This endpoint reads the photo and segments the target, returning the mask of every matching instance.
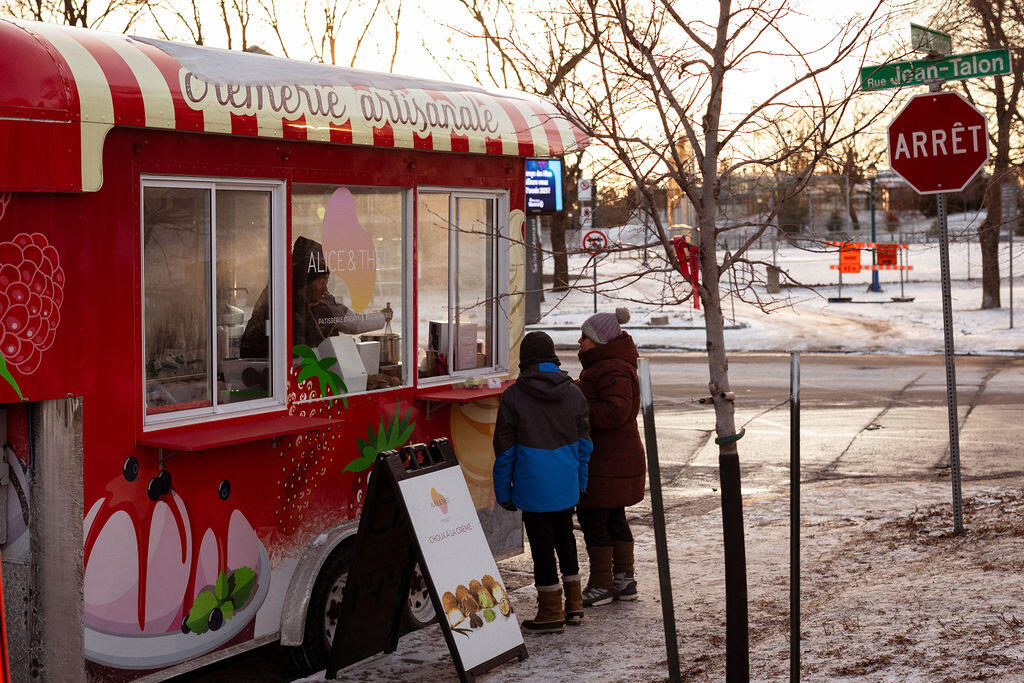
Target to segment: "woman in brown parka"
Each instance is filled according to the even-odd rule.
[[[588,486],[576,509],[590,561],[590,575],[587,587],[583,592],[584,606],[604,605],[616,600],[635,600],[638,594],[634,576],[633,539],[625,514],[625,507],[641,502],[645,489],[645,456],[637,424],[640,400],[637,366],[638,353],[632,338],[620,328],[631,317],[627,308],[618,308],[615,313],[596,313],[583,322],[579,356],[583,369],[577,382],[588,401],[591,432],[594,449],[591,456]]]

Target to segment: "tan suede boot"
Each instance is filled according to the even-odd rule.
[[[584,615],[581,578],[579,574],[568,576],[563,576],[563,584],[565,599],[565,618],[567,624],[577,625],[581,623]]]
[[[556,584],[551,586],[538,586],[538,610],[535,618],[522,623],[522,628],[528,631],[536,633],[556,633],[564,631],[565,617],[562,601],[562,588]]]
[[[614,581],[612,567],[613,548],[609,546],[589,546],[587,550],[590,562],[590,575],[587,586],[583,593],[583,607],[589,607],[610,604],[614,599]]]
[[[634,543],[615,541],[613,545],[613,575],[615,599],[625,601],[637,600],[638,595],[637,587],[634,577]]]

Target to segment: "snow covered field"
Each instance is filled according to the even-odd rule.
[[[838,271],[828,267],[838,263],[837,252],[815,253],[792,247],[781,247],[776,254],[777,265],[803,287],[784,287],[778,295],[767,295],[763,286],[753,285],[761,299],[775,299],[769,314],[737,297],[723,296],[723,309],[729,329],[724,333],[727,351],[811,351],[861,353],[922,354],[943,352],[938,243],[911,244],[907,263],[912,266],[903,289],[912,302],[896,304],[889,299],[900,296],[899,271],[878,271],[882,293],[865,292],[871,280],[870,271],[843,275],[843,297],[852,297],[853,303],[829,303],[828,298],[838,296]],[[957,354],[1024,353],[1024,238],[1015,243],[1014,329],[1009,329],[1010,288],[1008,243],[1000,243],[1000,271],[1002,276],[1001,309],[980,310],[981,296],[980,248],[977,242],[952,244],[950,250],[955,348]],[[624,302],[620,299],[655,299],[661,285],[643,280],[624,289],[617,300],[599,293],[597,310],[612,311],[617,304],[630,306],[632,319],[626,328],[643,350],[702,350],[705,346],[702,311],[694,311],[690,303],[669,307]],[[592,274],[585,254],[570,257],[570,273],[580,274],[576,289],[566,294],[548,293],[542,305],[542,320],[529,329],[547,329],[561,348],[576,347],[579,326],[593,311]],[[637,271],[637,261],[631,257],[607,258],[598,264],[598,283]],[[749,252],[750,260],[772,263],[772,251],[767,248]],[[654,315],[669,315],[668,327],[652,327],[647,323]],[[870,252],[861,252],[862,263],[870,263]],[[764,273],[759,271],[756,281],[764,282]]]

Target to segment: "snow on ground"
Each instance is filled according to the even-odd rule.
[[[914,354],[943,353],[939,250],[937,242],[910,244],[908,263],[913,266],[901,291],[899,271],[878,271],[882,293],[866,292],[871,279],[870,271],[843,275],[842,296],[853,298],[853,303],[829,303],[828,298],[839,296],[838,271],[828,267],[839,262],[836,251],[810,251],[782,245],[775,255],[776,264],[793,280],[807,287],[784,287],[778,295],[768,295],[764,289],[764,268],[758,266],[754,289],[760,298],[776,300],[769,313],[736,297],[724,295],[723,308],[727,324],[725,339],[727,351],[803,351]],[[1000,243],[1001,301],[1004,308],[981,310],[980,248],[977,242],[951,244],[950,253],[955,351],[959,354],[1024,353],[1024,282],[1019,276],[1024,269],[1024,239],[1015,243],[1014,329],[1009,328],[1010,288],[1008,243]],[[690,303],[669,307],[625,302],[621,299],[654,300],[662,287],[652,277],[623,289],[618,300],[599,293],[598,310],[609,311],[622,304],[631,308],[632,319],[626,328],[642,349],[702,350],[705,346],[702,311],[694,311]],[[593,311],[592,275],[587,255],[570,256],[570,273],[579,274],[577,289],[567,293],[548,293],[542,305],[542,320],[529,329],[547,329],[560,347],[576,346],[580,325]],[[637,259],[624,256],[602,260],[598,265],[598,283],[606,282],[637,271]],[[766,241],[764,248],[750,250],[750,260],[771,263],[774,256]],[[668,327],[657,328],[647,324],[653,315],[669,315]],[[890,301],[902,293],[915,299],[904,304]],[[870,263],[870,253],[862,251],[862,263]]]
[[[1024,478],[1013,478],[987,484],[976,482],[963,507],[969,534],[952,537],[948,482],[837,485],[824,482],[805,486],[802,495],[802,577],[801,666],[804,680],[925,681],[1024,680],[1024,624],[1021,538],[1024,533]],[[639,526],[636,552],[640,600],[587,609],[583,624],[556,635],[524,636],[530,656],[525,662],[511,662],[481,677],[485,681],[659,681],[668,678],[653,531]],[[678,645],[683,680],[723,681],[725,660],[721,517],[717,506],[697,514],[673,516],[667,521]],[[748,496],[744,504],[752,680],[789,679],[789,512],[787,495]],[[402,638],[397,653],[372,657],[343,671],[340,679],[350,681],[408,680],[455,681],[454,669],[438,626],[432,626]],[[529,584],[510,593],[520,621],[533,616],[536,591]],[[529,562],[522,557],[501,566],[506,585],[513,585],[517,565],[520,584]],[[304,681],[325,681],[322,673]]]

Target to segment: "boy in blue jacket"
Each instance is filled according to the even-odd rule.
[[[553,342],[545,332],[535,331],[525,336],[520,349],[519,378],[502,394],[493,440],[495,455],[493,478],[497,503],[509,511],[521,510],[534,564],[535,583],[538,593],[538,609],[536,617],[523,623],[523,628],[535,632],[562,632],[565,623],[578,624],[583,618],[583,602],[572,516],[581,491],[586,490],[589,457],[593,449],[588,422],[588,404],[583,394],[566,373],[560,370]],[[564,610],[555,557],[557,552],[565,595]]]

